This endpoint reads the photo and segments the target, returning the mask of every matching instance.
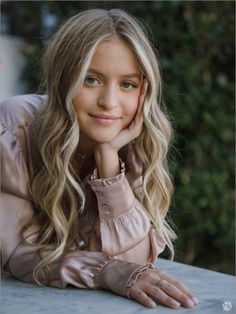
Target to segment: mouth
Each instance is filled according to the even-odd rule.
[[[95,114],[89,114],[89,116],[91,116],[95,122],[106,125],[108,125],[112,124],[116,122],[121,118],[116,116],[111,115]]]

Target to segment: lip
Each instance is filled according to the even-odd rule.
[[[101,124],[108,125],[109,125],[115,122],[120,119],[119,117],[111,115],[97,114],[89,114],[95,121]]]

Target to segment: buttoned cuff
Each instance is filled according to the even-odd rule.
[[[114,177],[110,178],[95,179],[96,177],[96,169],[90,180],[88,182],[95,193],[97,197],[99,214],[100,218],[105,220],[113,218],[125,213],[131,209],[135,201],[135,198],[133,192],[125,175],[125,169],[124,164],[125,163],[121,162],[121,173]]]

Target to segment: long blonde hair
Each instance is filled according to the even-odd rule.
[[[29,225],[35,223],[40,226],[37,241],[40,253],[51,248],[51,253],[42,259],[34,270],[34,280],[42,285],[38,278],[43,278],[49,264],[62,256],[66,251],[78,249],[81,240],[83,236],[80,232],[78,224],[78,215],[84,211],[85,198],[83,190],[76,176],[72,163],[79,140],[80,134],[78,121],[73,107],[72,100],[75,94],[83,84],[92,57],[98,45],[106,38],[117,35],[128,43],[139,61],[142,70],[149,83],[144,106],[144,127],[142,133],[135,141],[136,152],[143,163],[143,183],[134,192],[149,216],[153,225],[165,239],[173,257],[174,253],[172,241],[176,236],[167,221],[167,214],[170,203],[173,187],[167,165],[167,155],[172,135],[172,129],[167,116],[161,108],[161,94],[162,88],[160,71],[157,59],[144,27],[140,21],[119,9],[106,10],[100,9],[92,9],[80,13],[72,17],[64,23],[52,38],[44,57],[44,74],[47,97],[47,101],[36,117],[31,127],[33,136],[34,146],[33,152],[34,172],[29,186],[30,192],[35,208],[35,216]]]

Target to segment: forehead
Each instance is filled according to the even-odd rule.
[[[105,40],[99,44],[92,58],[91,62],[90,67],[103,72],[105,71],[107,75],[123,74],[124,75],[130,72],[135,72],[140,73],[140,67],[136,57],[133,51],[127,42],[117,36],[113,36]]]

